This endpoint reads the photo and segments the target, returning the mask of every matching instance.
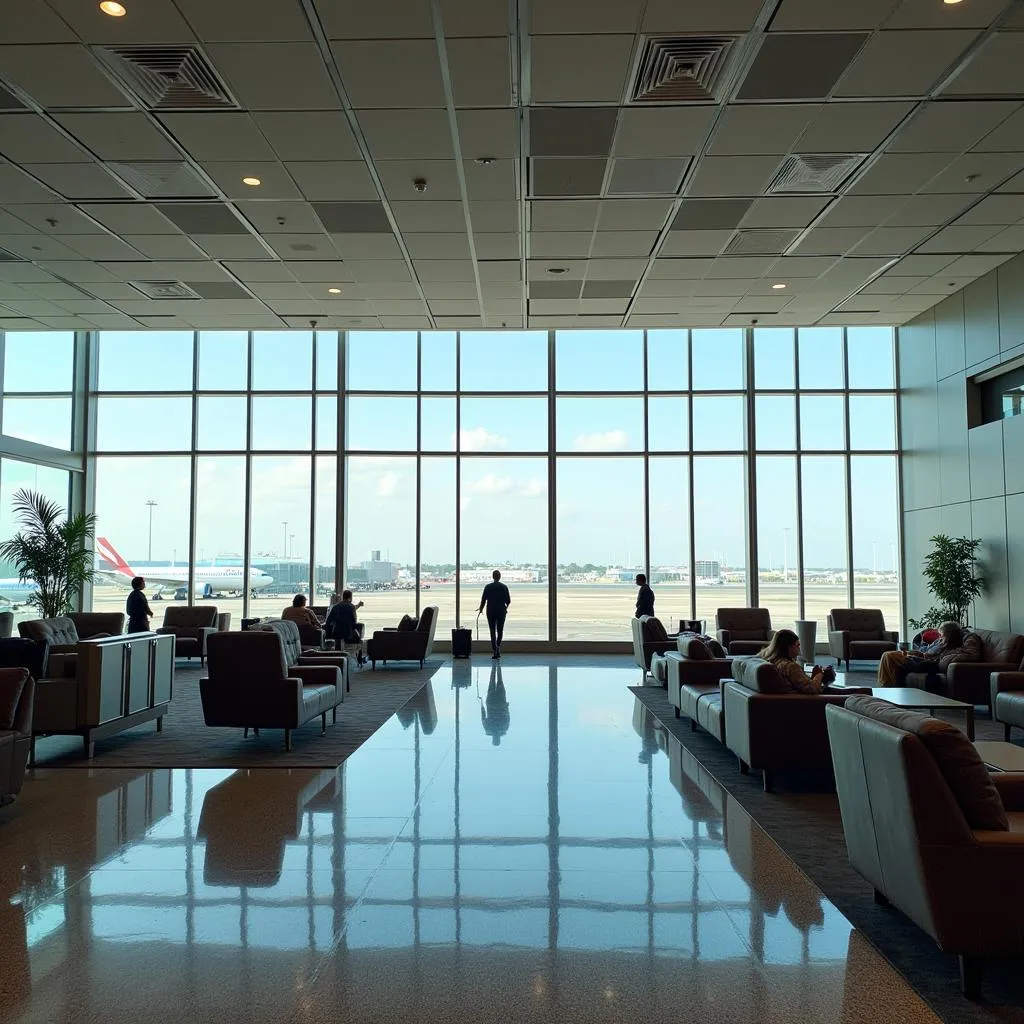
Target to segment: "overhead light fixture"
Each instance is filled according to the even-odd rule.
[[[783,290],[788,286],[784,283],[776,283],[772,285],[772,290]]]
[[[341,289],[337,287],[331,287],[327,289],[329,294],[341,294]]]
[[[488,156],[481,156],[474,159],[474,162],[480,165],[490,165],[495,162],[495,158]]]
[[[261,185],[261,179],[257,177],[253,176],[246,176],[242,178],[243,184],[253,187]]]
[[[550,267],[546,269],[549,274],[560,275],[568,273],[569,268],[565,267]]]
[[[105,14],[112,17],[121,17],[125,16],[127,12],[125,7],[120,3],[115,0],[103,0],[99,5],[100,10]]]
[[[951,6],[956,5],[962,2],[962,0],[943,0],[944,4]]]

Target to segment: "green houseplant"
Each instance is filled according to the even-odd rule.
[[[22,528],[14,537],[0,544],[0,559],[13,563],[17,575],[21,581],[34,583],[38,589],[28,598],[28,603],[37,608],[43,618],[57,617],[72,610],[74,600],[86,584],[95,578],[92,547],[89,542],[95,530],[96,518],[93,514],[66,515],[64,509],[41,494],[27,489],[20,489],[13,495],[12,508]]]
[[[985,579],[976,574],[976,553],[982,542],[978,539],[954,538],[940,534],[929,538],[934,548],[925,558],[922,572],[930,592],[939,602],[916,619],[909,619],[910,627],[919,630],[936,627],[946,621],[954,621],[962,625],[967,625],[966,619],[972,602],[984,592]]]

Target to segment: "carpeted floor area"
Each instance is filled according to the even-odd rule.
[[[704,730],[692,731],[688,717],[676,719],[665,688],[630,686],[633,693],[673,736],[704,766],[793,860],[800,866],[829,899],[903,975],[942,1019],[952,1024],[993,1024],[1008,1021],[1024,1021],[1024,975],[1019,957],[989,962],[983,987],[984,1001],[974,1005],[961,996],[956,957],[939,951],[933,940],[897,910],[875,906],[872,887],[849,865],[837,798],[829,779],[790,773],[777,773],[774,794],[764,794],[759,774],[740,775],[735,756]],[[1002,739],[1002,726],[980,716],[976,725],[977,739]],[[970,885],[969,878],[950,881]]]
[[[416,699],[443,662],[437,659],[428,662],[422,670],[414,663],[373,671],[367,667],[351,674],[351,690],[338,710],[338,720],[322,735],[319,717],[292,733],[293,750],[285,752],[282,730],[261,730],[260,735],[243,738],[243,729],[210,728],[204,724],[199,689],[203,669],[179,666],[175,671],[174,696],[160,734],[154,721],[97,742],[93,760],[85,759],[81,738],[56,736],[36,741],[36,765],[42,767],[123,768],[179,767],[184,768],[254,767],[309,768],[335,768],[400,709]]]

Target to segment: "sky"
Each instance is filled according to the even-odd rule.
[[[422,560],[454,562],[456,527],[461,525],[462,561],[544,564],[548,557],[548,442],[555,441],[555,532],[560,562],[637,565],[644,559],[644,444],[652,454],[649,468],[652,565],[680,565],[689,560],[689,492],[693,490],[697,558],[744,565],[747,407],[742,330],[649,331],[646,369],[641,331],[558,331],[552,369],[557,395],[549,402],[547,332],[425,332],[418,360],[415,332],[352,332],[345,366],[350,395],[342,423],[351,452],[346,473],[348,562],[356,565],[378,548],[393,560],[411,564],[416,549],[417,442],[421,451]],[[98,369],[97,450],[137,454],[98,459],[96,505],[101,530],[130,561],[149,558],[160,559],[187,560],[191,470],[187,454],[150,457],[146,451],[188,452],[192,443],[192,403],[191,386],[223,392],[196,397],[198,449],[196,471],[197,559],[240,556],[244,546],[247,352],[245,332],[189,332],[101,332]],[[335,332],[255,332],[252,355],[252,550],[255,557],[310,557],[332,562],[337,510],[338,344]],[[815,453],[845,447],[846,413],[843,395],[757,393],[753,427],[758,449],[795,452],[797,427],[802,440],[804,560],[809,568],[845,564],[845,466],[843,458]],[[892,332],[886,328],[850,328],[846,370],[840,329],[757,330],[752,359],[756,387],[782,389],[803,388],[842,388],[847,371],[851,388],[893,388]],[[897,531],[895,458],[864,456],[852,459],[855,566],[890,569]],[[796,564],[796,454],[756,457],[758,538],[762,567]],[[5,391],[32,393],[71,387],[72,335],[56,333],[6,335]],[[66,448],[70,437],[71,397],[5,397],[3,432]],[[895,449],[895,408],[892,394],[866,394],[849,398],[850,441],[855,448],[884,451]],[[0,479],[6,519],[16,463],[5,461]],[[379,391],[415,390],[419,373],[425,392],[418,411],[416,395],[381,395]],[[456,495],[456,445],[463,453]],[[695,457],[691,481],[687,457],[691,444]]]

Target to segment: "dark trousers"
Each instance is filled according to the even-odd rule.
[[[492,653],[499,653],[503,635],[503,630],[506,617],[506,611],[495,612],[487,611],[487,618],[490,634]]]

